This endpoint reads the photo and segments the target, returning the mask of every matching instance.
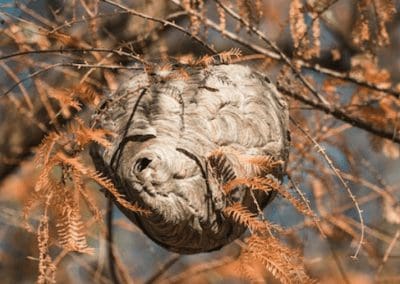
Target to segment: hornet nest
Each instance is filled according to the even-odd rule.
[[[223,190],[224,185],[237,178],[272,177],[280,181],[284,174],[289,151],[288,110],[284,99],[267,77],[244,66],[233,65],[191,66],[176,64],[167,68],[155,67],[149,72],[135,71],[102,105],[93,118],[97,126],[117,134],[111,138],[112,147],[106,149],[96,144],[90,151],[97,168],[110,177],[127,200],[148,210],[151,214],[141,215],[125,208],[116,202],[122,212],[148,236],[157,243],[171,251],[188,254],[216,250],[238,238],[247,229],[222,213],[225,207],[237,201],[255,214],[273,198],[275,192],[251,191],[247,185],[239,185],[228,192]],[[270,157],[275,161],[280,161],[279,166],[266,171],[246,161],[259,156]]]

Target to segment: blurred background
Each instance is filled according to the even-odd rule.
[[[284,186],[300,199],[309,201],[309,205],[318,217],[317,221],[298,212],[287,200],[279,196],[264,210],[264,218],[285,228],[282,240],[302,253],[308,273],[323,283],[400,283],[400,185],[400,58],[398,50],[400,43],[400,2],[395,0],[319,1],[226,0],[222,1],[182,0],[137,0],[133,1],[59,0],[14,1],[0,0],[0,276],[2,283],[31,283],[37,281],[39,274],[40,226],[45,206],[44,198],[36,196],[35,186],[43,170],[35,161],[41,142],[50,133],[68,133],[68,125],[78,117],[87,123],[101,100],[113,93],[134,64],[146,62],[165,64],[171,61],[189,62],[210,55],[210,49],[218,53],[238,48],[242,52],[240,57],[234,56],[232,62],[249,65],[273,79],[287,98],[292,116],[290,161]],[[123,283],[246,283],[251,281],[240,273],[240,243],[235,242],[216,252],[188,256],[171,253],[156,245],[115,208],[113,217],[114,241],[118,268]],[[107,200],[97,184],[88,179],[83,182],[89,202],[78,199],[83,234],[89,247],[94,248],[91,254],[76,252],[59,243],[56,230],[56,219],[49,218],[48,254],[54,267],[56,283],[112,283],[109,272],[105,219]],[[260,262],[253,261],[258,281],[276,282]],[[85,148],[79,153],[85,164],[90,165],[91,161]]]

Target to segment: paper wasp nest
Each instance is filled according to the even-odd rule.
[[[168,68],[155,68],[151,72],[135,71],[103,105],[94,118],[97,126],[115,132],[111,148],[105,149],[99,147],[92,149],[92,156],[97,167],[111,178],[128,201],[133,202],[151,212],[147,215],[141,215],[128,210],[117,204],[124,214],[158,244],[172,251],[186,254],[215,250],[229,243],[240,236],[247,229],[224,215],[223,209],[235,202],[240,202],[252,212],[257,212],[257,208],[264,208],[274,194],[260,191],[250,191],[244,184],[226,193],[222,186],[235,179],[270,175],[281,179],[285,169],[289,151],[288,130],[288,112],[286,102],[268,78],[242,65],[220,65],[201,67],[175,65]],[[247,162],[258,156],[267,156],[282,161],[281,165],[268,173]]]

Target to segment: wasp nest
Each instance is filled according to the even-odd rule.
[[[273,196],[274,192],[252,191],[245,185],[239,185],[228,191],[224,191],[224,186],[234,179],[270,176],[280,180],[284,172],[289,151],[288,132],[288,112],[286,102],[268,78],[242,65],[220,65],[201,67],[175,65],[168,68],[155,68],[150,72],[135,71],[108,100],[103,103],[95,118],[97,126],[113,132],[112,147],[107,149],[98,146],[91,150],[96,166],[110,177],[127,200],[147,209],[151,214],[140,215],[117,204],[126,216],[144,231],[146,235],[165,248],[178,253],[197,253],[218,249],[239,237],[247,229],[224,214],[223,209],[233,203],[240,203],[252,212],[260,211]],[[267,172],[245,161],[259,156],[270,157],[275,161],[281,161],[280,165]]]

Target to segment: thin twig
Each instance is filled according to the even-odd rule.
[[[108,207],[107,220],[107,229],[108,233],[107,237],[108,243],[108,250],[109,266],[111,275],[113,280],[116,284],[120,283],[116,270],[115,263],[115,254],[113,244],[113,234],[112,213],[113,201],[111,195],[108,200],[107,209]],[[134,115],[141,99],[143,97],[147,90],[146,88],[142,88],[138,99],[132,110],[125,128],[121,141],[111,157],[110,166],[115,173],[119,167],[120,159],[125,145],[123,141],[127,135],[129,128],[133,120]]]
[[[343,178],[350,181],[355,182],[377,193],[383,198],[384,198],[390,202],[390,203],[395,204],[399,202],[395,196],[383,188],[372,183],[367,180],[360,177],[357,177],[350,174],[349,173],[341,172]]]
[[[379,231],[378,229],[372,228],[366,225],[365,226],[365,230],[366,234],[377,239],[378,240],[382,241],[384,243],[390,244],[392,240],[391,236],[388,235],[383,232]],[[347,215],[342,214],[340,217],[341,220],[346,223],[350,226],[352,226],[359,229],[360,225],[357,221],[352,218],[345,216]]]
[[[352,284],[351,283],[346,274],[346,273],[345,269],[344,269],[339,257],[336,252],[332,245],[332,244],[329,238],[328,239],[328,244],[331,254],[338,269],[341,276],[342,276],[344,283],[348,284]]]
[[[42,54],[53,53],[57,54],[68,53],[68,52],[73,53],[100,52],[113,53],[113,54],[127,57],[144,64],[148,64],[144,59],[131,53],[125,52],[119,49],[101,48],[96,48],[92,47],[94,48],[75,48],[61,49],[63,48],[55,49],[47,49],[35,50],[21,51],[1,56],[0,57],[0,61],[16,57],[33,54]]]
[[[0,95],[0,97],[8,95],[11,92],[22,83],[33,78],[38,76],[50,70],[63,65],[62,63],[58,63],[46,67],[42,69],[38,70],[27,76],[21,79],[12,85],[7,91]]]
[[[333,162],[319,143],[304,129],[290,116],[290,121],[313,143],[319,152],[323,157],[326,161],[331,169],[335,174],[343,186],[346,190],[354,205],[357,211],[360,220],[361,228],[361,234],[359,242],[355,252],[352,258],[357,258],[357,257],[362,246],[364,241],[365,228],[364,221],[361,209],[354,195],[339,171],[334,165]]]
[[[378,268],[377,271],[377,275],[379,275],[383,269],[383,268],[387,261],[394,247],[400,236],[400,229],[398,229],[395,234],[385,253],[381,263]]]
[[[28,111],[33,111],[34,109],[34,107],[31,99],[26,89],[23,85],[19,85],[19,87],[23,95],[23,96],[28,108]],[[4,62],[0,62],[0,65],[7,74],[11,77],[14,82],[18,82],[19,78],[11,68]]]
[[[299,61],[299,64],[304,68],[309,69],[328,76],[350,82],[358,85],[364,87],[377,91],[386,93],[396,98],[400,98],[400,92],[390,87],[383,87],[373,83],[361,79],[356,77],[349,72],[340,72],[327,68],[323,67],[318,64],[313,64],[303,61]]]
[[[186,29],[178,25],[173,22],[163,19],[155,17],[150,16],[146,14],[141,13],[133,9],[127,7],[123,5],[110,0],[101,0],[101,1],[109,4],[115,7],[117,7],[123,10],[128,12],[133,15],[144,19],[160,23],[165,26],[169,26],[187,35],[192,38],[207,50],[208,52],[212,54],[216,54],[217,53],[215,49],[205,42],[202,39],[190,32]]]
[[[7,91],[2,94],[0,94],[0,97],[8,95],[11,92],[17,87],[24,82],[28,80],[38,76],[46,72],[56,68],[59,67],[73,67],[78,69],[85,68],[90,68],[109,69],[113,70],[120,69],[137,70],[141,70],[143,69],[142,67],[132,66],[107,65],[98,65],[88,64],[68,63],[59,63],[51,65],[50,65],[42,69],[38,70],[27,76],[21,79],[11,86]]]
[[[313,107],[318,110],[322,111],[333,116],[338,119],[351,124],[356,127],[367,131],[380,137],[385,138],[393,142],[400,144],[400,135],[375,126],[368,122],[358,117],[352,116],[341,107],[338,107],[333,105],[329,108],[323,104],[309,98],[305,97],[298,93],[278,85],[278,90],[284,94],[304,103]]]
[[[396,98],[400,98],[400,92],[390,87],[384,87],[353,76],[350,72],[340,72],[328,68],[322,67],[318,64],[314,64],[300,60],[296,60],[296,65],[325,75],[362,86],[377,91],[386,93]],[[240,37],[236,34],[220,28],[218,24],[205,17],[204,24],[215,30],[231,40],[236,42],[248,48],[253,51],[259,53],[256,58],[261,59],[261,54],[265,57],[277,60],[282,60],[281,56],[275,52],[264,48]],[[125,56],[140,61],[144,60],[129,53],[117,50],[98,48],[79,48],[77,49],[60,49],[38,50],[32,50],[19,52],[6,55],[0,56],[0,60],[11,58],[24,55],[46,53],[80,52],[111,52],[121,56]],[[179,16],[189,13],[187,12],[180,12]]]
[[[325,238],[326,238],[326,236],[321,227],[319,218],[316,216],[314,212],[310,206],[309,202],[300,189],[289,174],[287,174],[288,178],[291,183],[293,187],[300,196],[302,200],[309,210],[309,211],[313,213],[312,220],[313,218],[313,221],[320,232],[322,237]]]
[[[108,259],[111,278],[114,284],[118,284],[120,283],[119,278],[116,271],[115,262],[115,255],[113,247],[113,226],[112,222],[113,218],[113,204],[111,196],[109,196],[107,202],[107,213],[106,217],[107,227],[107,237]]]
[[[358,199],[359,204],[364,204],[370,202],[374,200],[382,197],[382,195],[376,192],[372,192],[368,194],[363,196]],[[338,214],[350,209],[353,207],[353,204],[351,203],[341,206],[334,209],[333,214]],[[387,190],[389,193],[393,193],[396,192],[396,189],[392,188]]]
[[[168,259],[166,263],[165,263],[158,269],[156,273],[149,278],[149,279],[144,282],[144,284],[149,284],[154,283],[173,265],[181,258],[181,255],[177,254],[174,255],[169,258],[171,259]]]
[[[390,87],[384,87],[356,77],[348,72],[340,72],[328,68],[322,67],[318,64],[310,63],[300,59],[296,59],[295,65],[307,69],[312,70],[325,75],[362,86],[377,91],[386,93],[396,98],[400,98],[400,92],[397,90]],[[201,14],[195,11],[191,10],[186,13],[195,15],[201,19],[205,25],[220,33],[223,36],[243,46],[248,48],[253,51],[261,54],[268,58],[269,58],[281,61],[285,61],[278,52],[272,50],[266,49],[259,45],[250,42],[250,41],[243,38],[234,33],[220,27],[220,25],[213,21],[208,18],[204,18]],[[178,1],[174,0],[170,0],[174,3],[178,5]],[[257,31],[262,34],[262,32],[257,29],[253,27]]]

